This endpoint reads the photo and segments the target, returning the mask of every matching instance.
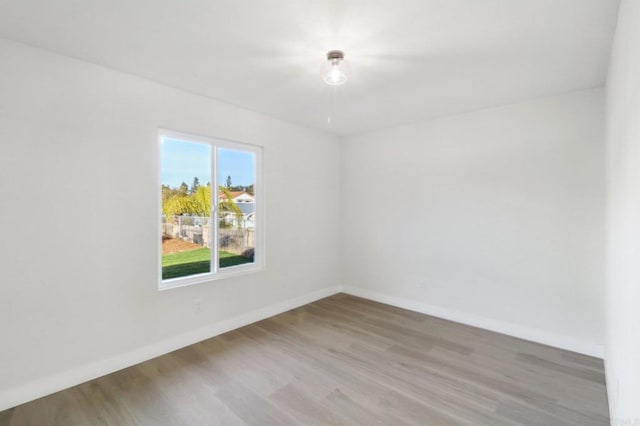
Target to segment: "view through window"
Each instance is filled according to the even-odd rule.
[[[256,250],[258,237],[256,233],[258,218],[256,184],[259,149],[248,145],[165,133],[161,133],[161,193],[162,287],[172,287],[171,283],[181,285],[204,280],[235,271],[241,271],[255,265],[258,254]]]

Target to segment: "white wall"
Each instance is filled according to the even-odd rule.
[[[339,142],[336,138],[142,79],[0,39],[0,288],[2,341],[0,345],[0,410],[40,395],[132,363],[337,290],[340,280],[337,254],[339,209],[327,208],[339,187]],[[161,292],[157,291],[158,233],[157,217],[158,127],[263,145],[266,196],[266,269],[261,273]],[[194,312],[194,299],[201,299],[202,312]]]
[[[0,230],[0,324],[3,340],[0,349],[0,410],[333,292],[344,282],[352,292],[535,340],[599,355],[603,337],[603,91],[596,89],[370,133],[346,139],[343,146],[330,136],[128,75],[0,39]],[[263,273],[161,292],[157,292],[157,127],[264,145],[268,263]],[[624,372],[624,328],[616,327],[620,335],[609,344]],[[194,312],[194,300],[201,300],[202,311]]]
[[[343,205],[346,210],[343,225],[345,284],[349,292],[561,347],[602,356],[604,339],[603,230],[604,222],[604,118],[602,89],[594,89],[384,130],[348,138],[343,151]]]
[[[610,407],[612,420],[616,424],[640,424],[640,24],[640,2],[636,0],[626,0],[621,3],[617,28],[607,82],[607,232],[607,324],[606,365]]]

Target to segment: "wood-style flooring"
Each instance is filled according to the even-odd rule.
[[[609,425],[603,362],[598,359],[529,342],[343,294],[339,294],[43,398],[0,412],[0,425],[277,425],[459,425]]]

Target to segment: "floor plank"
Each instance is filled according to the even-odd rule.
[[[602,360],[506,336],[343,294],[339,294],[43,398],[0,412],[0,425],[280,425],[284,424],[319,425],[418,425],[608,425],[609,420]]]

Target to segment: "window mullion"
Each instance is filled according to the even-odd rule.
[[[211,268],[213,274],[216,274],[219,270],[219,251],[218,247],[219,241],[219,222],[218,218],[219,212],[219,188],[217,172],[218,166],[217,162],[218,156],[217,149],[217,145],[212,145],[211,156],[212,154],[211,163],[211,167],[212,187],[211,189],[212,205],[210,217],[211,226],[210,224],[211,242],[210,244],[211,248],[211,261],[212,263]]]

